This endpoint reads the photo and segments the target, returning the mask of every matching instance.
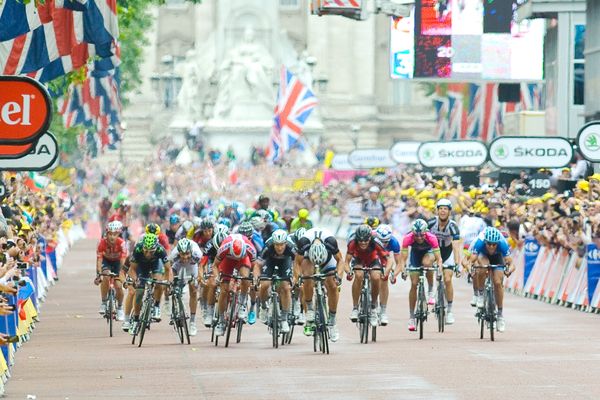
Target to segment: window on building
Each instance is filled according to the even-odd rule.
[[[575,25],[574,39],[573,44],[573,105],[584,105],[584,81],[585,61],[584,57],[585,41],[585,25]]]
[[[298,10],[300,7],[300,0],[279,0],[280,8],[286,10]]]

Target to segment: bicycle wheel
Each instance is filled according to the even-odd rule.
[[[236,333],[236,343],[240,343],[241,341],[243,327],[245,323],[244,320],[237,319],[236,324],[236,328],[237,332]]]
[[[490,340],[494,342],[494,335],[496,318],[495,301],[493,290],[493,283],[487,291],[487,310],[489,321]]]
[[[376,342],[377,331],[377,327],[375,325],[373,328],[372,326],[371,333],[372,337],[371,341],[374,342]]]
[[[278,322],[278,298],[275,292],[271,299],[271,326],[272,340],[272,344],[274,348],[278,348],[279,323]]]
[[[436,313],[438,320],[438,331],[443,333],[445,328],[445,316],[446,312],[445,303],[445,289],[444,284],[442,279],[438,285],[438,290],[436,302]]]
[[[360,343],[366,343],[368,339],[368,308],[368,304],[367,295],[364,289],[363,289],[360,296],[359,303],[359,317],[358,321],[359,329]]]
[[[478,313],[478,318],[480,325],[480,339],[483,339],[484,337],[484,332],[486,320],[480,313],[482,312],[480,310]]]
[[[417,309],[417,318],[416,318],[418,326],[419,332],[419,339],[423,339],[423,331],[426,312],[426,301],[424,289],[423,285],[419,284],[418,290]]]
[[[225,347],[228,347],[231,333],[232,326],[235,324],[237,297],[237,293],[230,292],[229,299],[229,307],[228,314],[229,318],[227,322],[226,329],[226,334]]]
[[[180,312],[179,303],[177,300],[177,296],[173,295],[171,299],[171,323],[172,323],[180,341],[180,343],[183,343],[183,330],[180,321]]]
[[[113,289],[110,289],[108,296],[107,305],[107,313],[106,315],[107,321],[109,325],[109,333],[110,337],[113,337],[113,323],[114,301],[114,294]]]
[[[141,347],[145,334],[146,330],[149,329],[150,319],[150,311],[152,306],[147,301],[144,313],[141,313],[140,318],[139,324],[140,328],[139,334],[140,336],[139,340],[138,347]],[[152,298],[150,298],[150,303],[152,300]]]
[[[183,336],[186,340],[187,344],[191,344],[190,339],[189,330],[185,308],[184,306],[182,297],[178,297],[180,312],[179,314]]]
[[[321,294],[319,303],[320,303],[319,313],[320,315],[319,321],[320,325],[321,337],[321,344],[320,348],[323,354],[329,354],[328,336],[327,313],[325,309],[326,305],[323,293]]]

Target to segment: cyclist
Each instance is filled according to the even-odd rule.
[[[252,264],[256,259],[256,251],[253,245],[245,236],[238,234],[232,234],[223,240],[220,246],[212,266],[213,270],[213,276],[217,277],[218,272],[227,275],[232,275],[235,268],[239,269],[239,273],[242,278],[248,278]],[[218,301],[219,322],[215,330],[215,335],[222,336],[225,330],[225,323],[224,316],[227,306],[230,277],[224,275],[221,279],[221,289]],[[240,289],[238,318],[244,320],[247,318],[246,304],[249,285],[249,280],[241,280]]]
[[[150,233],[153,234],[157,236],[159,241],[159,244],[164,247],[167,252],[171,251],[170,250],[169,238],[168,237],[165,233],[161,232],[161,229],[159,225],[155,223],[149,223],[145,228],[145,232],[146,234]]]
[[[274,276],[274,268],[278,267],[278,277],[284,279],[281,283],[279,287],[281,303],[281,332],[286,333],[290,330],[288,319],[291,302],[291,285],[293,261],[295,253],[293,248],[293,244],[288,240],[288,233],[284,230],[280,229],[275,231],[266,244],[255,264],[255,276],[260,276],[260,287],[259,291],[260,307],[259,317],[263,323],[267,322],[268,312],[266,303],[268,295],[268,291],[272,282],[270,279]]]
[[[185,276],[195,279],[189,285],[189,293],[190,321],[189,332],[190,336],[195,336],[197,333],[196,321],[197,299],[197,288],[196,281],[198,278],[198,266],[203,254],[196,242],[183,237],[178,243],[169,256],[169,260],[172,265],[174,276],[178,276],[181,270],[185,269]]]
[[[213,218],[209,217],[202,219],[196,217],[194,223],[194,233],[192,237],[193,241],[197,243],[202,250],[211,240],[214,232],[215,222]]]
[[[389,283],[393,266],[399,265],[400,253],[400,244],[397,238],[393,235],[391,227],[388,225],[379,225],[375,231],[375,235],[382,243],[385,249],[389,254],[387,258],[381,260],[384,267],[385,267],[384,274],[381,281],[379,297],[380,307],[380,317],[381,325],[385,326],[390,322],[386,312],[389,295]],[[392,257],[394,262],[391,262]]]
[[[337,327],[336,316],[339,294],[337,288],[337,279],[344,271],[349,272],[345,264],[336,239],[330,232],[316,228],[312,228],[305,233],[303,237],[298,240],[298,251],[295,258],[295,269],[302,272],[303,275],[311,275],[315,273],[315,267],[319,267],[321,273],[325,274],[332,271],[336,271],[336,274],[328,276],[325,280],[325,286],[328,294],[329,316],[328,326],[331,340],[335,342],[339,339],[339,332]],[[314,323],[315,315],[313,300],[314,282],[306,279],[303,283],[303,296],[307,308],[306,319],[307,323]],[[305,326],[305,334],[309,334],[312,332],[310,326]]]
[[[97,247],[97,256],[96,269],[97,275],[95,283],[100,284],[101,298],[102,301],[100,311],[100,313],[105,315],[109,288],[109,277],[101,277],[100,273],[106,271],[119,275],[119,280],[121,277],[121,271],[124,265],[127,254],[127,249],[125,241],[120,236],[122,229],[122,225],[120,221],[114,221],[107,224],[105,237],[101,239]],[[124,295],[121,282],[115,279],[115,283],[117,306],[117,320],[121,322],[124,318],[124,313],[122,305]]]
[[[369,274],[371,281],[371,310],[369,323],[373,326],[377,326],[378,322],[377,308],[382,268],[382,260],[386,259],[388,255],[381,242],[373,236],[371,227],[365,224],[358,226],[352,238],[348,243],[345,263],[351,267],[354,275],[354,281],[352,285],[352,289],[353,307],[350,318],[352,322],[356,322],[358,318],[358,303],[363,282],[364,276],[364,271],[354,269],[358,268],[366,268],[370,269]]]
[[[505,332],[505,320],[503,316],[503,274],[509,276],[514,270],[510,253],[510,247],[507,241],[498,229],[491,227],[487,227],[483,233],[475,240],[470,249],[470,254],[463,264],[468,270],[472,264],[477,261],[479,265],[500,265],[502,266],[493,268],[493,279],[495,298],[498,309],[498,315],[497,328],[499,332]],[[484,284],[487,271],[479,268],[475,273],[473,278],[474,286],[477,291],[477,299],[476,303],[477,307],[483,307],[484,302],[483,298]]]
[[[264,246],[263,242],[262,237],[259,233],[255,231],[252,225],[249,221],[243,221],[238,227],[238,232],[249,239],[252,243],[258,255],[263,250]],[[252,325],[256,322],[256,292],[253,285],[250,290],[251,306],[248,315],[248,323]]]
[[[170,263],[165,249],[159,244],[157,235],[152,234],[145,234],[143,240],[136,244],[130,262],[129,275],[137,282],[136,293],[134,300],[134,321],[132,328],[138,323],[141,306],[141,300],[144,289],[143,280],[151,277],[158,280],[163,279],[165,275],[170,277]],[[160,306],[160,299],[163,291],[161,285],[156,285],[154,293],[154,299],[155,301],[152,316],[153,319],[160,321],[161,317]],[[132,334],[134,329],[129,329]]]
[[[446,323],[450,325],[454,323],[455,319],[452,311],[453,299],[454,297],[452,279],[455,268],[460,265],[461,248],[460,245],[460,232],[457,225],[450,217],[452,209],[452,204],[450,200],[443,198],[436,203],[437,212],[437,216],[428,221],[428,229],[437,237],[443,262],[443,275],[448,305],[447,304]]]
[[[470,208],[467,214],[462,216],[459,222],[459,228],[462,235],[464,250],[468,250],[471,244],[477,239],[478,235],[486,229],[486,223],[480,215],[476,213],[474,208]],[[473,283],[473,296],[471,302],[472,307],[476,305],[477,297],[477,290]]]
[[[429,232],[427,222],[422,219],[416,219],[412,225],[412,231],[405,236],[402,241],[402,248],[398,268],[400,273],[405,277],[405,267],[409,254],[409,248],[410,246],[411,284],[411,288],[409,294],[409,308],[410,318],[408,324],[409,331],[416,331],[415,318],[415,307],[417,299],[417,288],[419,281],[419,274],[418,269],[425,267],[429,268],[436,264],[439,269],[442,265],[442,261],[438,241],[435,235]],[[428,271],[426,275],[428,283],[429,300],[428,304],[434,304],[435,300],[433,294],[433,271]]]
[[[295,286],[293,290],[295,291],[299,291],[298,299],[294,300],[292,305],[293,309],[294,316],[296,317],[296,324],[300,325],[304,324],[306,320],[302,305],[303,305],[303,292],[301,288],[302,284],[299,279],[298,271],[295,267],[293,270],[293,282],[297,282],[301,286]],[[300,228],[289,235],[288,236],[288,240],[292,243],[295,254],[298,252],[298,241],[306,232],[306,228]]]
[[[311,229],[313,226],[313,222],[309,218],[309,210],[303,208],[298,211],[297,217],[292,220],[290,227],[290,232],[294,232],[300,228]]]
[[[169,220],[169,227],[170,228],[166,229],[165,233],[168,238],[169,243],[170,245],[174,245],[175,243],[177,230],[178,230],[181,224],[181,222],[180,218],[178,214],[175,213],[170,215]]]
[[[213,320],[214,312],[214,308],[216,301],[215,295],[216,285],[216,280],[212,272],[212,264],[217,255],[218,250],[222,242],[229,234],[229,229],[225,225],[217,224],[214,230],[214,236],[210,242],[203,251],[204,255],[200,265],[199,277],[201,278],[201,304],[206,304],[206,309],[203,308],[204,315],[203,320],[205,327],[211,327]]]

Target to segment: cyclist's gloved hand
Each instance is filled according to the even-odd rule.
[[[402,279],[405,280],[406,280],[408,275],[407,275],[406,271],[402,271],[401,276]]]
[[[348,281],[352,281],[353,279],[354,274],[351,270],[350,272],[347,272],[346,277],[346,278]]]
[[[96,286],[100,284],[101,282],[101,276],[98,274],[97,273],[95,280],[94,278],[94,283]]]
[[[339,288],[340,287],[342,283],[342,279],[336,272],[335,277],[336,284]]]
[[[389,279],[391,284],[395,284],[397,280],[395,275],[393,271],[391,271],[389,277]]]

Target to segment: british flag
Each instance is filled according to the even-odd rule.
[[[301,81],[284,66],[282,66],[280,74],[280,84],[276,104],[274,111],[274,118],[269,145],[267,149],[267,158],[273,162],[280,160],[285,153],[295,148],[303,148],[302,131],[305,123],[318,102],[316,97],[306,84]]]

